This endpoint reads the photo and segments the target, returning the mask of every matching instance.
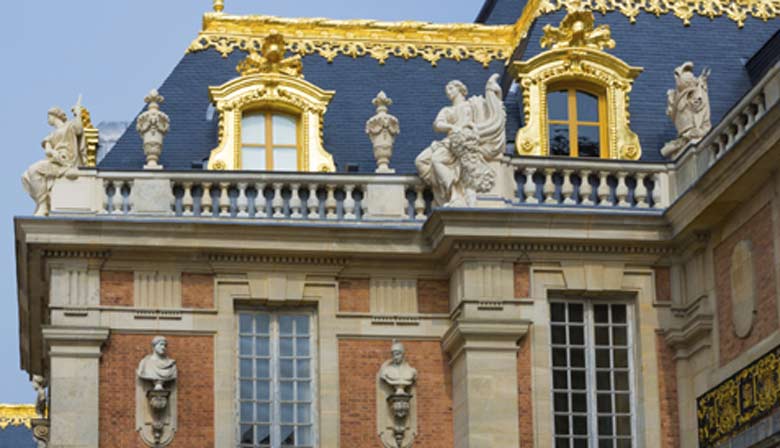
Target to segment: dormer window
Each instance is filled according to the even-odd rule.
[[[597,94],[595,89],[586,89],[582,87],[568,87],[560,86],[547,93],[549,141],[549,154],[556,156],[587,157],[595,158],[608,157],[609,153],[607,145],[605,115],[606,117],[604,95]]]
[[[243,113],[241,129],[240,128],[242,146],[241,153],[241,168],[245,170],[286,171],[297,171],[300,165],[299,154],[299,121],[297,117],[291,115],[266,111],[251,110]]]
[[[607,25],[595,26],[593,14],[585,10],[576,10],[568,13],[559,27],[545,26],[541,46],[551,48],[526,61],[515,61],[511,68],[522,90],[525,124],[517,133],[515,141],[516,152],[524,156],[554,156],[635,160],[641,157],[640,138],[630,129],[629,110],[629,95],[633,82],[641,72],[641,68],[633,67],[603,50],[616,46]]]

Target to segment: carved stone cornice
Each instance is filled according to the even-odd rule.
[[[43,250],[43,257],[48,259],[53,258],[64,258],[97,259],[107,259],[111,255],[111,251],[94,251],[72,250]]]
[[[655,244],[651,245],[624,244],[612,243],[591,243],[521,242],[517,243],[501,242],[455,242],[452,248],[457,251],[476,252],[489,252],[493,253],[500,252],[554,252],[577,253],[618,254],[636,254],[663,255],[671,253],[672,249],[668,246]]]
[[[450,356],[452,364],[463,354],[470,351],[518,351],[517,342],[526,335],[531,325],[531,321],[519,317],[516,303],[509,304],[505,302],[493,301],[489,302],[469,301],[463,301],[452,314],[453,320],[451,325],[442,338],[442,347]]]
[[[262,264],[276,264],[314,265],[317,266],[325,265],[332,266],[341,266],[347,263],[347,258],[331,257],[299,256],[271,255],[255,255],[210,253],[208,256],[209,261],[213,263],[239,263]]]
[[[673,318],[669,327],[661,331],[666,341],[675,352],[675,359],[687,359],[700,350],[710,347],[712,343],[712,333],[714,326],[714,314],[711,308],[709,296],[703,296],[684,307],[672,307]]]

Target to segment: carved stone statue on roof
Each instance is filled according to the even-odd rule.
[[[453,105],[445,107],[438,113],[433,125],[435,131],[448,134],[443,140],[435,141],[417,157],[415,163],[419,174],[423,181],[433,189],[435,205],[447,207],[475,206],[477,193],[486,193],[492,189],[496,181],[496,172],[488,163],[495,160],[505,152],[506,142],[505,130],[506,114],[502,100],[502,90],[498,83],[499,74],[493,74],[487,82],[485,96],[475,96],[467,99],[468,90],[461,81],[455,80],[448,83],[446,87],[447,94]]]
[[[704,69],[697,78],[693,73],[694,64],[689,61],[676,68],[674,72],[677,88],[668,90],[667,95],[667,114],[673,121],[677,130],[678,138],[669,142],[662,148],[661,152],[664,157],[673,158],[690,143],[696,143],[707,134],[711,128],[710,109],[707,80],[710,74],[710,69]]]
[[[66,113],[58,107],[52,107],[48,112],[48,124],[54,128],[52,132],[43,139],[42,144],[46,157],[30,166],[22,177],[23,187],[35,202],[36,206],[34,214],[38,216],[47,216],[50,210],[50,195],[55,181],[75,169],[80,165],[85,165],[87,157],[87,148],[82,118],[81,98],[72,109],[73,118],[69,120]]]

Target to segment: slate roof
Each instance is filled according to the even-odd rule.
[[[642,12],[633,25],[620,13],[597,14],[596,24],[610,24],[617,47],[609,51],[630,65],[643,67],[644,71],[636,80],[630,96],[631,127],[639,134],[645,162],[662,160],[659,152],[664,143],[676,137],[674,126],[666,115],[666,90],[674,87],[673,69],[685,61],[693,60],[697,75],[705,66],[712,69],[709,86],[713,125],[751,88],[751,78],[745,65],[780,28],[780,20],[761,21],[748,19],[743,29],[727,18],[710,19],[694,17],[689,28],[671,14],[657,17]],[[352,58],[340,55],[331,63],[316,55],[303,57],[305,79],[324,89],[336,90],[336,94],[325,116],[323,145],[333,156],[340,172],[349,164],[357,165],[360,172],[373,172],[375,166],[370,143],[364,132],[364,123],[375,112],[370,100],[382,89],[395,101],[389,110],[400,119],[401,128],[391,165],[400,173],[414,173],[414,157],[435,139],[442,138],[432,131],[432,122],[440,108],[449,104],[443,90],[448,80],[459,79],[467,84],[471,94],[483,94],[485,81],[493,73],[504,73],[504,61],[494,61],[487,70],[472,60],[461,61],[441,60],[435,68],[421,58],[407,60],[389,58],[384,66],[369,57]],[[209,104],[208,87],[219,85],[237,76],[235,67],[247,54],[237,51],[225,59],[212,49],[185,55],[158,91],[167,99],[161,108],[171,117],[171,130],[167,136],[161,162],[167,170],[201,169],[211,150],[217,146],[217,116],[208,117]],[[98,166],[102,169],[140,169],[145,161],[134,122]],[[487,0],[476,20],[489,24],[514,23],[522,11],[525,0]],[[566,13],[556,12],[537,19],[517,56],[527,60],[541,51],[539,44],[544,24],[558,25]],[[508,151],[512,152],[514,135],[521,121],[520,91],[506,92]]]
[[[0,448],[35,448],[37,445],[32,435],[32,431],[28,428],[24,426],[16,426],[10,425],[4,429],[0,429]]]

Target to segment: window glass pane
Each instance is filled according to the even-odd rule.
[[[579,125],[578,128],[578,153],[580,157],[600,157],[600,131],[598,126]]]
[[[567,156],[570,154],[569,131],[568,125],[559,125],[553,124],[550,125],[549,136],[550,154],[557,156]]]
[[[297,148],[273,148],[274,166],[274,171],[297,171]]]
[[[574,345],[584,345],[584,328],[581,326],[571,326],[569,334],[569,344]]]
[[[591,122],[598,122],[599,118],[598,97],[582,91],[576,91],[577,115],[577,121],[580,122],[586,121]]]
[[[281,400],[286,401],[290,401],[294,400],[294,383],[290,381],[282,381],[280,384],[280,396]]]
[[[557,325],[553,325],[552,328],[552,344],[566,344],[566,327]]]
[[[266,170],[265,149],[260,147],[242,147],[242,168],[246,170]]]
[[[582,304],[572,303],[568,306],[569,310],[569,322],[573,322],[580,323],[584,322],[583,312],[583,308]]]
[[[568,91],[560,91],[550,92],[547,94],[548,102],[548,116],[550,120],[559,120],[568,121]]]
[[[242,143],[257,144],[265,144],[265,113],[245,113],[242,118],[241,135]]]
[[[566,305],[563,303],[551,303],[551,320],[554,322],[563,322],[566,320],[565,315],[565,311]]]
[[[297,396],[299,401],[311,401],[312,397],[311,396],[311,389],[309,380],[302,382],[298,382],[298,387]]]
[[[296,124],[297,122],[295,118],[287,115],[273,115],[272,119],[273,133],[273,144],[284,145],[296,145],[297,140],[296,131]]]

